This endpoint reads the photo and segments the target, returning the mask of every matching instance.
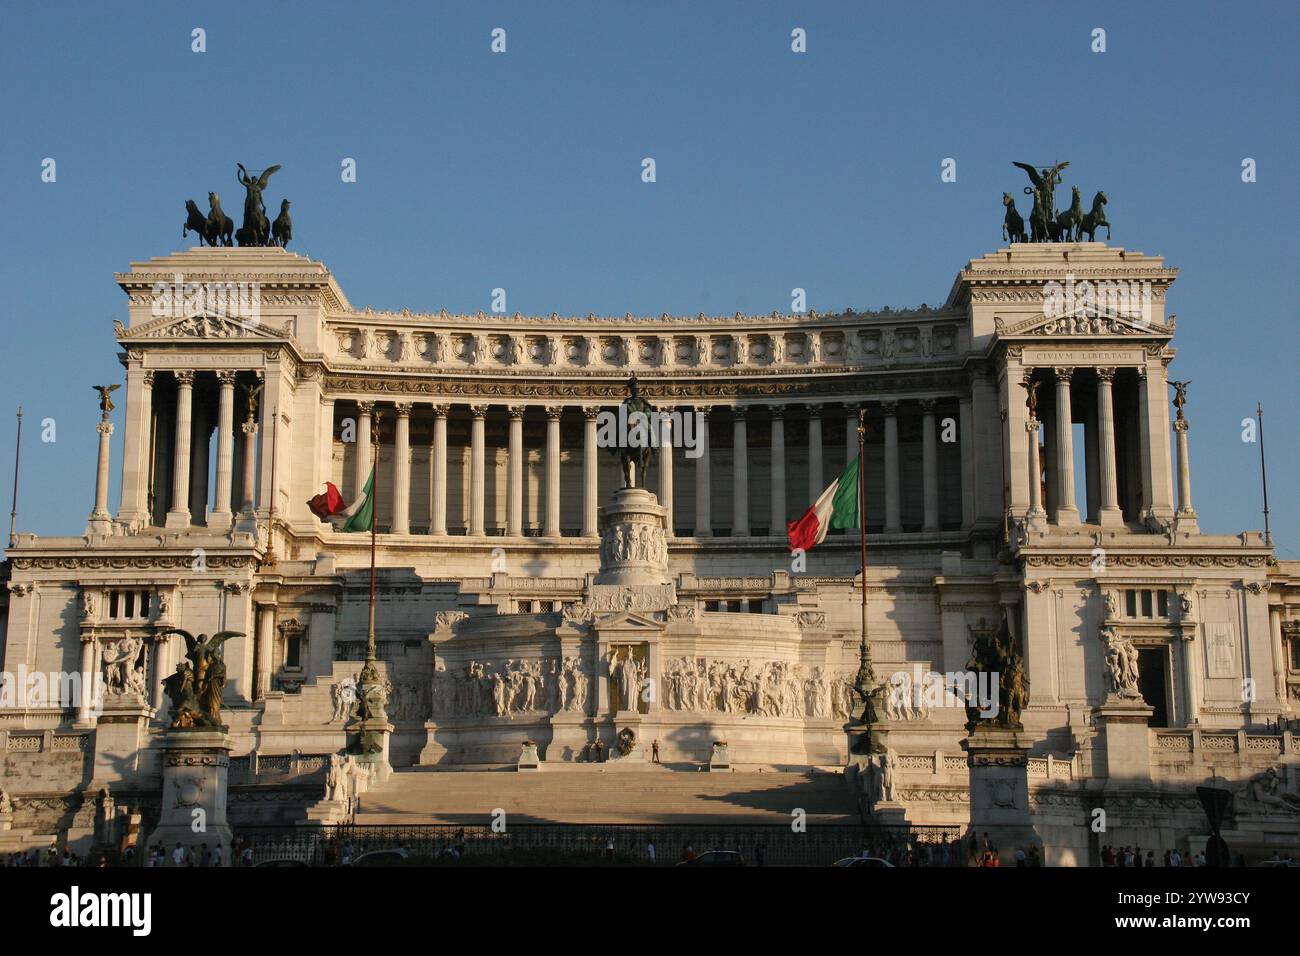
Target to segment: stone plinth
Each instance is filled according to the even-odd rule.
[[[1015,848],[1022,847],[1028,852],[1029,845],[1043,845],[1032,824],[1028,800],[1028,759],[1032,737],[1023,731],[980,725],[961,743],[968,756],[970,799],[970,828],[982,849],[985,833],[996,848],[1002,865],[1014,865]]]
[[[615,492],[611,502],[599,509],[600,551],[600,570],[595,579],[597,585],[649,586],[670,584],[667,550],[667,510],[660,506],[654,494],[644,488],[624,488]]]
[[[1126,699],[1111,695],[1094,713],[1094,722],[1098,729],[1100,746],[1094,750],[1094,766],[1096,774],[1107,779],[1108,783],[1127,781],[1149,784],[1151,779],[1151,741],[1148,726],[1154,709],[1140,699]]]
[[[709,772],[722,771],[729,771],[731,767],[729,744],[725,741],[714,741],[712,748],[709,764]]]
[[[517,771],[540,771],[540,762],[537,742],[530,740],[525,740],[521,746],[521,750],[516,767]]]
[[[162,843],[168,859],[177,842],[198,854],[201,845],[206,843],[209,849],[222,846],[222,859],[229,865],[232,833],[227,820],[227,781],[232,740],[223,730],[169,730],[163,737],[162,793],[159,823],[145,845]]]

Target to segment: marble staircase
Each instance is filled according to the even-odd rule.
[[[855,803],[842,775],[830,772],[758,772],[709,773],[652,766],[635,772],[619,772],[585,764],[521,774],[510,770],[435,771],[416,769],[395,772],[383,788],[362,795],[356,815],[357,825],[490,824],[493,810],[503,809],[510,821],[522,823],[726,824],[790,824],[794,810],[803,809],[810,824],[857,822]]]

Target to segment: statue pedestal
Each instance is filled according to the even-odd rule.
[[[373,783],[380,786],[388,780],[392,772],[389,751],[390,740],[394,725],[385,720],[376,719],[357,721],[346,728],[348,753],[354,754],[358,763],[365,766]]]
[[[530,740],[525,740],[521,746],[521,752],[516,767],[517,771],[540,771],[540,766],[537,742]]]
[[[139,695],[131,694],[106,698],[95,725],[93,770],[89,789],[95,790],[131,779],[140,769],[140,755],[148,750],[148,725],[156,713]]]
[[[646,489],[624,487],[615,492],[610,503],[599,508],[598,518],[601,540],[601,558],[600,569],[595,579],[596,585],[642,586],[671,584],[667,555],[667,510],[660,506],[655,495]]]
[[[731,770],[731,763],[728,741],[714,741],[712,748],[709,764],[709,772],[725,772]]]
[[[203,843],[210,849],[220,846],[225,865],[229,865],[232,835],[227,820],[227,780],[232,739],[222,730],[170,730],[163,736],[161,819],[145,845],[162,844],[169,866],[172,852],[178,842],[198,855]]]
[[[1094,722],[1099,732],[1101,746],[1094,749],[1094,773],[1111,783],[1124,781],[1149,783],[1151,779],[1151,744],[1148,723],[1153,713],[1153,708],[1140,699],[1127,699],[1112,695],[1094,711]]]
[[[1028,800],[1028,756],[1031,746],[1030,738],[1023,731],[980,725],[961,743],[968,756],[970,803],[970,831],[978,841],[982,851],[985,834],[997,849],[1002,866],[1013,866],[1016,847],[1027,849],[1032,845],[1042,846],[1042,841],[1032,826]]]

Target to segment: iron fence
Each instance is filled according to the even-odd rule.
[[[427,824],[404,826],[345,825],[318,827],[247,826],[237,829],[234,859],[241,866],[247,844],[253,863],[292,858],[315,866],[337,865],[375,850],[405,849],[412,864],[443,865],[673,865],[685,857],[688,847],[697,855],[713,850],[736,851],[748,865],[799,866],[828,865],[841,858],[863,854],[882,857],[899,866],[942,866],[962,863],[959,827],[900,827],[810,824],[802,831],[788,825],[626,824],[508,824],[496,830],[490,825]]]

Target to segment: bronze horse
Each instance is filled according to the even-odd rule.
[[[207,239],[206,230],[206,220],[193,200],[185,200],[185,206],[187,213],[187,218],[183,226],[183,237],[187,236],[189,231],[195,231],[200,237],[200,246]]]
[[[1011,243],[1027,241],[1023,219],[1016,210],[1013,197],[1009,193],[1003,192],[1003,203],[1006,210],[1003,226],[1003,239]]]
[[[233,220],[225,214],[221,207],[218,194],[210,191],[208,195],[210,206],[210,211],[206,220],[206,228],[205,232],[212,245],[217,245],[219,240],[221,245],[228,246],[233,245]]]
[[[1107,232],[1106,238],[1109,242],[1111,238],[1110,225],[1105,216],[1103,207],[1108,201],[1104,192],[1099,190],[1094,197],[1090,211],[1083,216],[1079,230],[1081,236],[1086,233],[1090,242],[1095,241],[1095,232],[1098,227],[1105,225]]]
[[[1057,216],[1056,223],[1060,241],[1079,241],[1083,216],[1081,205],[1080,189],[1076,186],[1072,188],[1072,203],[1069,209]]]

